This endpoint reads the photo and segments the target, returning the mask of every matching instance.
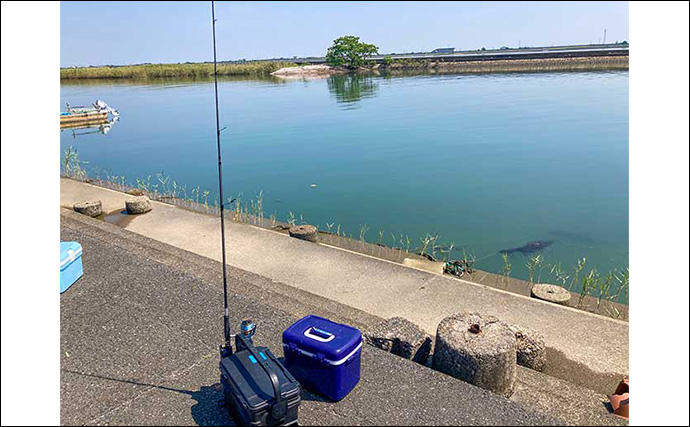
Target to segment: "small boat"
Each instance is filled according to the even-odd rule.
[[[110,131],[112,127],[120,118],[116,116],[110,119],[106,119],[95,121],[87,121],[71,123],[69,125],[61,124],[60,132],[67,131],[71,131],[74,138],[83,135],[101,133],[99,134],[107,135]]]
[[[86,124],[101,124],[108,123],[109,116],[118,117],[120,112],[110,107],[103,101],[98,100],[90,106],[71,106],[67,103],[67,110],[60,113],[60,128],[67,128],[83,126]]]

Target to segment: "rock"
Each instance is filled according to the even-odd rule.
[[[296,238],[312,242],[317,242],[318,229],[312,225],[300,225],[290,227],[289,231],[289,235]]]
[[[94,201],[86,201],[78,202],[73,205],[73,210],[79,213],[92,217],[96,217],[102,214],[102,204],[100,200],[96,200]]]
[[[139,214],[147,212],[151,210],[152,206],[150,200],[147,196],[136,196],[131,198],[130,198],[125,201],[126,210],[127,214]]]
[[[415,324],[401,317],[395,317],[382,322],[372,327],[364,332],[365,339],[369,344],[418,363],[425,365],[430,354],[432,342],[431,337],[423,331]]]
[[[144,196],[145,194],[142,189],[134,188],[136,189],[131,189],[126,191],[126,195],[127,194],[135,196]]]
[[[522,327],[518,325],[509,325],[508,326],[515,335],[516,340],[517,364],[525,367],[542,372],[546,363],[546,349],[544,336],[530,329]]]
[[[513,394],[516,372],[516,342],[515,335],[506,324],[491,316],[485,316],[475,313],[454,314],[444,319],[438,326],[433,359],[433,368],[462,380],[498,394],[509,397]]]
[[[571,298],[570,292],[562,287],[556,285],[546,284],[536,284],[532,286],[531,295],[534,298],[562,305],[568,305]]]

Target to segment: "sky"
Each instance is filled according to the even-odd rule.
[[[605,28],[607,42],[628,40],[628,2],[425,2],[216,2],[218,60],[259,59],[286,57],[323,56],[334,39],[344,35],[357,35],[365,42],[376,44],[381,54],[429,51],[439,47],[466,49],[593,43],[602,42]],[[60,67],[98,65],[119,65],[145,63],[203,62],[212,60],[211,17],[211,2],[78,2],[62,1],[60,16]]]

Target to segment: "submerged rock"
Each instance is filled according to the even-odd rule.
[[[554,241],[548,241],[537,240],[528,243],[520,247],[502,250],[498,253],[507,254],[520,253],[526,255],[538,252],[546,248],[551,245]]]
[[[431,351],[432,343],[431,336],[427,334],[415,324],[401,317],[395,317],[375,325],[364,332],[365,340],[370,344],[376,347],[421,364],[425,365]]]

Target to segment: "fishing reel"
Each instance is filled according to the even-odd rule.
[[[251,340],[251,339],[254,335],[256,331],[256,324],[251,320],[243,320],[240,326],[240,330],[242,334],[243,335]]]
[[[252,320],[246,319],[241,322],[240,327],[240,335],[246,340],[253,345],[253,341],[252,339],[256,332],[256,324]],[[229,340],[225,344],[220,346],[221,357],[227,357],[233,354],[233,349],[231,344],[231,340],[234,339],[235,341],[235,347],[237,351],[244,347],[242,339],[238,338],[237,334],[229,334]]]

